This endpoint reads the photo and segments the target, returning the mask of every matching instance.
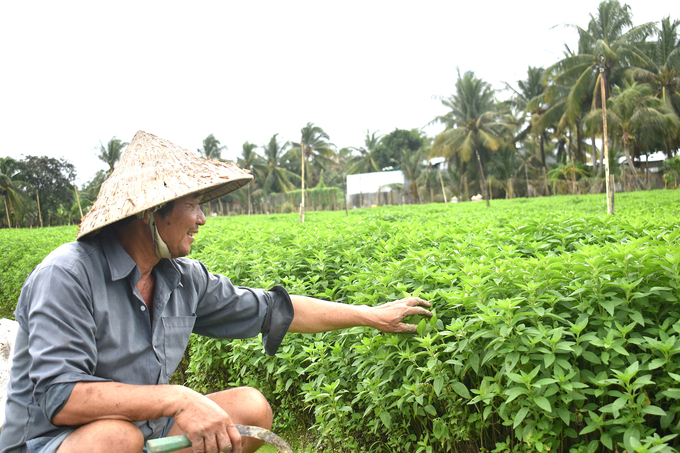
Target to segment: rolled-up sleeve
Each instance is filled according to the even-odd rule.
[[[193,282],[204,282],[204,287],[199,289],[201,294],[196,313],[197,317],[194,332],[203,335],[218,338],[229,338],[240,339],[254,337],[261,333],[266,354],[274,355],[281,343],[294,317],[293,305],[287,292],[282,286],[276,286],[269,290],[240,287],[235,287],[228,278],[222,275],[209,273],[202,264],[200,267],[202,275]]]
[[[294,317],[294,311],[291,299],[287,291],[282,286],[275,286],[265,293],[270,300],[268,302],[268,313],[262,328],[263,339],[263,343],[266,353],[271,356],[275,355]]]
[[[31,288],[25,288],[30,307],[24,314],[26,318],[17,320],[24,323],[31,334],[29,338],[28,349],[33,362],[29,372],[29,377],[33,384],[33,396],[49,420],[64,405],[72,389],[73,385],[61,386],[51,393],[50,388],[59,384],[71,384],[84,381],[108,381],[94,375],[97,362],[96,328],[93,316],[91,299],[83,283],[71,269],[55,266],[44,266],[37,270],[31,281]]]

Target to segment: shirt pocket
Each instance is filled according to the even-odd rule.
[[[165,368],[166,375],[170,377],[174,372],[181,360],[188,344],[195,322],[197,316],[193,315],[192,316],[162,317],[162,323],[164,330]]]

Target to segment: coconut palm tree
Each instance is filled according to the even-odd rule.
[[[293,181],[299,180],[299,176],[284,168],[279,164],[282,157],[289,145],[288,143],[280,144],[277,138],[278,133],[272,136],[268,144],[262,146],[264,154],[264,163],[253,163],[254,171],[260,176],[260,183],[265,195],[274,192],[286,192],[294,188]]]
[[[261,165],[263,159],[254,151],[258,146],[247,141],[242,146],[242,153],[240,157],[238,157],[237,162],[239,166],[253,173],[255,165]],[[248,214],[250,216],[252,211],[251,192],[253,181],[248,186],[247,194]]]
[[[680,94],[680,40],[678,33],[680,26],[680,20],[671,21],[670,16],[661,20],[661,27],[657,32],[658,40],[649,44],[647,53],[651,56],[649,68],[632,68],[635,80],[652,85],[655,91],[655,95],[674,107],[680,107],[680,103],[677,98]]]
[[[423,162],[425,155],[422,150],[414,151],[416,152],[404,148],[401,151],[401,155],[399,161],[395,162],[400,168],[403,174],[405,180],[409,182],[409,187],[411,198],[414,203],[420,203],[420,197],[418,185],[420,179],[423,171]]]
[[[374,172],[380,171],[376,162],[375,152],[382,136],[376,136],[377,132],[373,132],[372,135],[367,129],[365,139],[365,146],[357,148],[353,147],[351,148],[359,153],[359,155],[352,157],[349,162],[348,174],[352,174]]]
[[[332,144],[328,142],[329,138],[328,134],[320,127],[309,122],[301,130],[301,142],[297,143],[293,141],[290,152],[302,163],[302,170],[305,183],[310,186],[317,181],[321,170],[323,170],[333,163],[333,155]]]
[[[422,168],[418,181],[420,185],[420,189],[424,190],[429,193],[429,203],[435,203],[435,192],[441,192],[443,184],[440,181],[440,170],[429,161],[423,170]],[[444,198],[446,194],[442,194]]]
[[[197,149],[198,153],[202,158],[206,159],[221,160],[221,153],[227,149],[226,145],[224,146],[220,146],[220,141],[215,138],[213,134],[211,134],[203,140],[203,144],[202,149]]]
[[[10,157],[0,158],[0,195],[2,195],[4,208],[7,220],[8,227],[11,227],[10,216],[10,210],[14,213],[15,219],[15,223],[18,223],[20,214],[26,207],[24,189],[30,188],[30,185],[23,181],[17,179],[17,176],[20,172],[20,167],[18,162]]]
[[[111,174],[116,164],[119,160],[122,154],[123,150],[128,144],[127,142],[123,142],[119,139],[114,136],[105,146],[100,142],[99,153],[97,157],[109,166],[108,174]]]
[[[514,198],[514,179],[522,164],[522,158],[515,147],[511,140],[503,140],[500,147],[494,154],[489,166],[490,172],[500,184],[506,194],[506,198]]]
[[[573,124],[577,137],[577,156],[581,158],[581,122],[587,110],[591,110],[599,106],[600,77],[604,77],[606,94],[607,98],[613,82],[620,82],[625,68],[630,64],[640,67],[649,67],[651,61],[641,48],[641,43],[654,29],[654,22],[633,26],[629,5],[622,5],[616,0],[608,0],[600,3],[596,15],[592,15],[587,29],[572,25],[578,31],[579,37],[578,52],[573,52],[567,47],[566,57],[545,70],[544,83],[550,81],[561,87],[569,86],[569,93],[565,100],[564,111],[561,121],[561,128],[568,124]]]
[[[680,120],[661,99],[655,97],[651,86],[634,82],[630,84],[626,82],[623,87],[615,87],[612,95],[607,105],[607,123],[613,135],[621,140],[627,163],[637,187],[642,189],[631,154],[631,147],[638,143],[643,136],[648,135],[652,136],[663,133],[670,128],[677,131],[680,126]],[[590,127],[596,128],[600,126],[602,113],[599,109],[591,112],[586,118]]]
[[[650,84],[653,88],[656,96],[664,101],[668,107],[674,111],[676,115],[680,115],[680,40],[678,36],[678,31],[680,27],[680,20],[671,21],[670,16],[661,20],[661,27],[657,32],[657,40],[649,44],[647,51],[651,58],[651,64],[649,69],[641,68],[631,68],[633,78],[637,81]],[[671,145],[673,137],[667,132],[665,138],[666,152],[669,158],[673,155],[672,149],[677,148],[678,144],[676,140],[675,146]]]
[[[550,127],[555,127],[556,122],[553,114],[557,112],[550,103],[551,99],[547,92],[556,94],[555,88],[551,87],[546,90],[543,80],[544,69],[540,67],[533,67],[529,66],[526,79],[517,81],[518,90],[506,83],[506,87],[512,91],[513,95],[510,100],[510,104],[523,115],[522,121],[527,124],[525,128],[514,136],[514,143],[521,142],[530,133],[538,141],[540,148],[540,158],[544,173],[547,171],[545,152],[545,142],[551,140],[546,130]],[[560,118],[563,111],[560,111]],[[547,117],[549,111],[551,115]]]
[[[481,192],[489,207],[489,196],[487,192],[483,166],[488,159],[488,153],[497,150],[500,145],[500,137],[503,132],[511,129],[515,126],[508,122],[505,114],[498,110],[494,97],[494,91],[488,83],[476,77],[472,71],[466,71],[462,78],[459,71],[456,86],[456,93],[448,98],[442,100],[442,104],[451,110],[444,115],[436,117],[433,121],[445,124],[445,130],[436,136],[432,149],[431,156],[441,156],[451,160],[455,157],[461,162],[466,163],[475,158]]]
[[[294,155],[296,155],[301,163],[301,188],[300,223],[304,223],[305,187],[305,181],[309,187],[321,170],[325,169],[327,164],[332,164],[333,153],[330,143],[325,140],[329,140],[328,134],[320,127],[309,122],[301,130],[301,142],[293,144],[290,152]],[[312,165],[309,169],[310,160]]]

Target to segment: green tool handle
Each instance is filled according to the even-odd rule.
[[[179,435],[168,437],[148,440],[146,444],[148,453],[170,453],[184,448],[191,447],[192,444],[186,435]]]

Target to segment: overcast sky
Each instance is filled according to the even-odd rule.
[[[44,155],[68,159],[76,165],[80,185],[106,166],[97,159],[95,148],[115,136],[127,142],[141,129],[194,151],[211,132],[229,149],[222,156],[233,160],[240,154],[243,142],[266,143],[275,132],[281,139],[299,141],[300,128],[310,121],[323,128],[337,147],[362,146],[366,129],[384,134],[398,128],[420,128],[445,111],[436,96],[449,96],[454,90],[457,69],[471,70],[498,89],[525,77],[527,66],[548,66],[561,58],[565,43],[574,46],[577,32],[563,24],[586,26],[599,1],[575,0],[567,2],[525,1],[296,1],[199,1],[195,2],[157,1],[2,1],[0,5],[0,156]],[[676,0],[630,0],[635,25],[669,16],[680,20],[680,3]],[[442,128],[429,126],[425,131],[433,136]]]

